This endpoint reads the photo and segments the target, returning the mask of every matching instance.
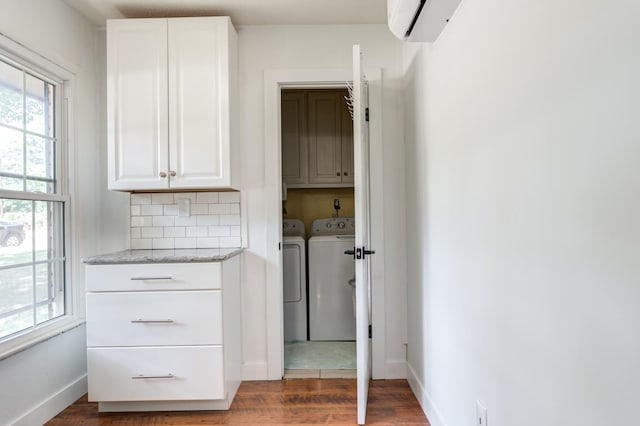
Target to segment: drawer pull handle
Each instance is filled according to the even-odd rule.
[[[131,379],[172,379],[176,377],[173,374],[169,373],[165,375],[147,375],[141,374],[137,376],[132,376]]]
[[[173,278],[169,276],[165,276],[167,277],[131,277],[130,280],[135,281],[142,281],[161,280],[172,280]]]
[[[149,323],[156,324],[165,323],[163,324],[170,323],[174,323],[174,320],[170,319],[162,320],[151,320],[137,319],[135,320],[131,320],[131,323],[145,323],[143,324]]]

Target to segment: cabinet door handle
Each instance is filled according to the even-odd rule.
[[[345,176],[348,176],[348,172],[343,172],[344,177]]]
[[[162,280],[172,280],[173,278],[169,276],[155,277],[146,277],[142,276],[144,277],[131,277],[130,280],[135,281],[143,281]]]
[[[165,172],[160,172],[159,175],[160,178],[165,178],[167,177],[167,173]]]
[[[131,320],[131,323],[150,324],[167,324],[174,323],[174,320],[170,319],[162,320],[153,320],[138,319],[134,320]]]
[[[336,175],[339,176],[342,174],[340,172],[336,172]]]
[[[169,373],[165,375],[147,375],[141,374],[137,376],[131,376],[131,379],[174,379],[175,377],[173,374]]]
[[[176,172],[172,170],[171,171],[170,169],[169,174],[171,177],[175,177],[176,176]]]

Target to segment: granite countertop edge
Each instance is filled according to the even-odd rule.
[[[245,249],[241,248],[232,248],[228,249],[166,249],[144,250],[126,250],[82,258],[82,262],[88,265],[131,264],[162,263],[187,263],[210,262],[219,262],[227,260],[241,253]]]

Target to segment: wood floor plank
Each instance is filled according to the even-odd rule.
[[[97,403],[88,403],[86,395],[46,424],[52,426],[91,426],[98,425],[139,426],[254,425],[306,425],[313,424],[352,425],[356,424],[356,381],[352,379],[296,379],[279,381],[248,381],[242,383],[229,411],[171,412],[120,413],[98,413]],[[430,425],[405,380],[387,380],[385,381],[372,381],[370,385],[367,420],[367,425]]]

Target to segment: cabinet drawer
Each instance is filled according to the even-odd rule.
[[[222,323],[221,290],[209,290],[207,291],[173,292],[125,292],[91,293],[87,294],[87,346],[125,346],[222,344]]]
[[[89,401],[144,401],[222,399],[225,395],[223,371],[223,351],[221,346],[207,346],[205,347],[156,347],[134,348],[89,348],[87,352],[88,387]]]
[[[86,275],[87,291],[131,291],[164,290],[209,289],[221,289],[221,263],[215,263],[160,263],[138,264],[92,265],[86,266]]]

